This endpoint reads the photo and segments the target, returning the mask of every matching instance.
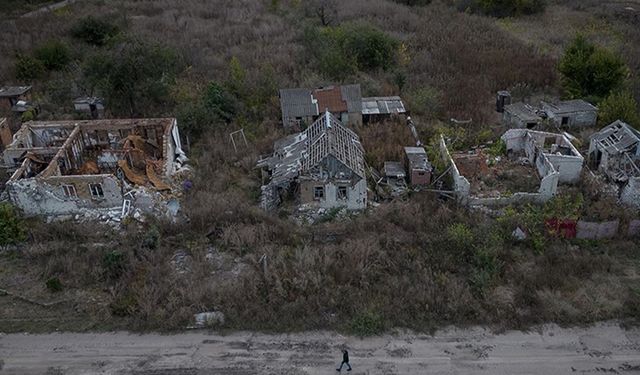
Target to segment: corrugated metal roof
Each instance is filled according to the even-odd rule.
[[[537,113],[535,108],[530,105],[526,104],[522,102],[518,102],[504,106],[504,111],[526,122],[535,121],[541,121],[542,119]]]
[[[312,95],[316,99],[318,103],[318,107],[320,111],[325,111],[327,110],[332,113],[337,113],[348,112],[347,102],[343,98],[343,96],[340,87],[330,86],[331,87],[317,89],[313,91]]]
[[[341,86],[341,91],[343,100],[346,101],[349,114],[350,113],[362,113],[362,99],[361,88],[359,84],[354,84],[352,85],[345,85]]]
[[[404,149],[406,154],[409,161],[409,166],[411,170],[415,170],[415,169],[428,171],[432,170],[432,167],[428,160],[426,150],[422,147],[405,147]]]
[[[0,88],[0,97],[13,97],[22,95],[29,91],[31,88],[31,86],[13,86],[11,87],[4,87]]]
[[[362,115],[388,114],[397,114],[406,113],[404,105],[400,97],[398,96],[391,96],[389,97],[374,97],[362,98]]]
[[[555,113],[569,113],[574,112],[593,111],[597,111],[597,108],[591,104],[585,101],[580,99],[574,100],[562,101],[555,103],[544,103]]]
[[[351,113],[362,113],[362,101],[360,85],[354,84],[355,85],[333,86],[329,86],[324,88],[310,89],[305,88],[283,89],[279,90],[282,114],[282,118],[293,118],[300,117],[317,116],[326,109],[334,113],[348,112]]]
[[[313,116],[319,115],[317,103],[313,100],[310,89],[300,88],[295,88],[293,89],[283,89],[279,90],[282,113],[282,118],[289,118]]]

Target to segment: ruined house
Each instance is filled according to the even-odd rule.
[[[12,139],[13,133],[6,118],[0,118],[0,151],[3,151],[5,147],[11,143]]]
[[[9,111],[20,102],[27,102],[31,99],[30,96],[31,86],[12,86],[10,87],[4,87],[0,88],[0,111],[5,113]]]
[[[405,165],[408,172],[409,182],[411,186],[425,186],[431,183],[433,168],[428,159],[426,151],[423,147],[404,147],[405,157]]]
[[[528,159],[536,163],[536,158],[543,157],[551,163],[558,174],[558,183],[573,184],[579,182],[584,162],[584,158],[577,149],[565,135],[553,133],[521,129],[510,129],[500,138],[506,143],[507,157],[523,152]]]
[[[327,111],[304,131],[279,140],[274,146],[274,153],[258,162],[258,167],[262,168],[269,181],[262,188],[261,206],[265,209],[273,209],[279,204],[283,196],[290,192],[294,193],[301,204],[313,208],[333,208],[342,207],[352,210],[365,209],[367,204],[367,186],[365,173],[364,152],[358,136],[351,130],[346,127],[331,112]]]
[[[154,119],[28,122],[13,136],[13,141],[3,153],[4,164],[15,170],[6,185],[11,202],[28,215],[70,215],[91,210],[122,210],[123,216],[133,207],[146,211],[153,210],[155,205],[161,203],[161,192],[172,192],[171,178],[186,163],[186,156],[182,150],[176,119]]]
[[[575,128],[582,127],[590,127],[596,125],[597,117],[597,108],[591,104],[583,100],[571,100],[567,101],[560,101],[555,103],[541,102],[541,107],[549,121],[559,127],[571,127]]]
[[[623,203],[640,208],[640,132],[623,121],[618,120],[602,129],[591,136],[588,157],[590,166],[606,176],[608,180],[619,186],[620,199]]]
[[[538,114],[539,110],[528,104],[520,102],[503,106],[503,114],[502,123],[510,128],[520,128],[531,129],[535,128],[542,123],[542,117]]]
[[[389,97],[370,97],[362,98],[362,115],[364,123],[376,122],[397,116],[403,116],[407,114],[403,101],[399,96],[391,96]]]
[[[500,138],[505,142],[507,154],[500,156],[491,156],[481,148],[468,152],[450,153],[445,138],[441,136],[440,143],[441,156],[450,168],[451,172],[453,189],[460,201],[467,205],[501,206],[517,203],[542,203],[555,196],[559,182],[574,183],[579,179],[584,159],[564,135],[521,129],[511,129]]]
[[[74,108],[76,112],[81,113],[86,115],[92,119],[98,119],[103,117],[105,108],[104,109],[104,104],[102,99],[96,97],[92,97],[84,96],[85,97],[80,97],[74,100]]]
[[[326,111],[328,111],[346,125],[354,126],[362,123],[362,99],[360,85],[354,84],[355,85],[332,86],[310,89],[305,88],[283,89],[279,90],[283,124],[288,128],[296,128],[303,127],[310,124],[320,117]]]

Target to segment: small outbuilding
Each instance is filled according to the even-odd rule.
[[[362,99],[360,85],[354,83],[353,85],[331,86],[312,89],[303,88],[283,89],[279,90],[279,94],[282,114],[282,120],[285,127],[301,127],[301,125],[310,125],[327,111],[340,120],[342,124],[353,126],[358,125],[362,123]]]
[[[84,96],[74,100],[74,107],[76,112],[85,114],[89,115],[93,119],[99,119],[103,117],[104,113],[104,103],[102,99],[97,97],[92,97]]]
[[[425,186],[430,184],[432,179],[433,167],[429,161],[425,149],[422,147],[404,147],[406,168],[408,172],[409,182],[412,186]]]
[[[516,103],[504,106],[502,122],[510,128],[521,128],[532,129],[540,125],[543,119],[535,108],[528,104],[521,102]]]
[[[549,120],[557,126],[562,127],[591,127],[596,125],[597,117],[597,108],[591,104],[583,100],[576,100],[562,101],[555,103],[540,102],[542,109]]]
[[[388,97],[372,97],[362,98],[362,112],[363,122],[365,123],[378,121],[390,118],[396,116],[406,115],[407,111],[402,100],[399,96],[390,96]]]
[[[12,86],[8,87],[4,87],[0,88],[0,111],[8,112],[19,102],[27,102],[30,100],[30,96],[31,86]]]

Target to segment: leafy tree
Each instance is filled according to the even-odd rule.
[[[135,116],[150,114],[157,115],[170,100],[169,93],[176,76],[181,69],[182,63],[176,52],[168,48],[144,43],[139,41],[130,41],[122,44],[116,50],[104,53],[100,53],[90,58],[84,69],[85,76],[89,85],[99,90],[105,97],[111,109],[116,115]]]
[[[29,81],[40,78],[44,75],[46,69],[44,65],[41,61],[30,56],[24,55],[19,55],[17,59],[15,66],[15,74],[17,79],[21,81]]]
[[[610,124],[617,120],[621,120],[639,129],[640,129],[640,113],[638,109],[638,105],[635,99],[631,93],[626,91],[622,91],[620,92],[612,93],[599,104],[598,123],[602,126]]]
[[[97,19],[90,16],[79,21],[72,27],[71,32],[72,36],[89,44],[97,46],[102,46],[104,45],[119,32],[119,28],[115,25],[103,20]]]
[[[621,58],[610,51],[592,44],[582,36],[578,36],[567,49],[559,64],[559,70],[562,75],[562,83],[566,98],[590,98],[597,102],[608,96],[614,90],[620,88],[628,74],[628,70]]]
[[[26,234],[23,223],[16,213],[12,205],[5,203],[0,203],[0,247],[5,248],[10,245],[18,244],[26,239]]]
[[[305,33],[305,43],[307,48],[317,61],[318,68],[325,75],[334,79],[343,80],[350,76],[358,71],[372,71],[378,69],[388,70],[395,65],[398,42],[380,30],[370,25],[362,23],[352,23],[337,27],[307,29]]]
[[[538,13],[544,11],[546,4],[546,0],[458,0],[457,3],[459,9],[465,10],[469,9],[473,11],[496,17],[510,17]]]
[[[49,41],[35,50],[34,53],[34,57],[42,63],[46,69],[55,71],[60,70],[67,66],[71,59],[71,52],[69,47],[65,44],[59,41]]]

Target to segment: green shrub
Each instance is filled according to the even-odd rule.
[[[608,125],[617,120],[621,120],[639,129],[640,129],[640,114],[636,100],[630,92],[623,91],[613,93],[608,96],[599,104],[598,121],[599,125],[602,126]]]
[[[160,233],[157,227],[155,226],[151,226],[147,232],[146,230],[142,243],[142,247],[147,248],[153,250],[153,249],[157,249],[160,243]]]
[[[55,71],[60,70],[67,66],[71,59],[71,51],[67,45],[59,41],[50,41],[37,48],[34,52],[34,57],[42,63],[46,69]]]
[[[89,44],[97,46],[102,46],[104,45],[119,32],[119,28],[115,25],[103,20],[100,20],[90,16],[79,21],[72,27],[71,32],[72,36]]]
[[[375,312],[371,311],[367,311],[356,316],[351,320],[350,327],[350,331],[354,334],[361,337],[366,336],[371,336],[380,334],[384,331],[385,327],[385,322],[381,315]]]
[[[105,274],[107,278],[112,279],[117,279],[123,274],[126,269],[127,264],[127,260],[126,255],[118,251],[112,251],[105,254],[102,261],[102,265]]]
[[[55,277],[51,277],[53,278],[49,278],[46,282],[46,285],[47,289],[51,292],[58,292],[62,291],[63,287],[61,282],[59,278]]]
[[[24,55],[20,55],[17,59],[15,66],[15,74],[17,79],[21,81],[29,81],[41,78],[44,74],[46,70],[45,66],[41,61],[30,56]]]
[[[564,93],[567,98],[589,98],[597,102],[608,96],[612,91],[621,87],[629,72],[621,57],[606,49],[597,46],[589,42],[582,36],[577,36],[566,50],[560,61],[559,68],[561,75]]]
[[[447,231],[447,235],[448,241],[452,247],[456,250],[462,250],[467,249],[472,247],[474,243],[474,235],[470,228],[466,225],[462,223],[454,223],[448,227]]]
[[[110,310],[113,315],[121,317],[125,317],[130,315],[134,313],[137,309],[138,304],[136,299],[134,295],[130,293],[126,293],[124,295],[116,297],[109,305]]]
[[[544,11],[546,7],[546,0],[456,0],[457,7],[462,10],[469,10],[496,17],[510,17],[540,13]]]
[[[372,25],[361,23],[349,23],[341,26],[309,29],[305,30],[305,43],[307,48],[317,61],[317,65],[322,74],[332,78],[342,80],[359,71],[370,71],[378,69],[388,70],[396,64],[396,52],[399,45],[397,41]]]
[[[12,205],[5,203],[0,203],[0,247],[4,248],[10,245],[15,245],[25,240],[26,238],[26,232],[24,228],[24,224],[15,211]]]

